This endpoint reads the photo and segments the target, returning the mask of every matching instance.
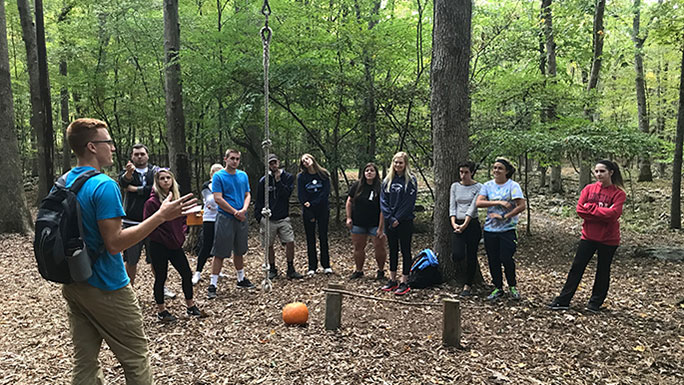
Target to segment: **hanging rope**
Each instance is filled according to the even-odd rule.
[[[270,182],[269,163],[268,159],[269,157],[271,144],[269,126],[269,81],[270,43],[272,35],[272,31],[268,24],[271,11],[268,0],[264,0],[261,12],[265,18],[265,23],[260,32],[263,48],[264,89],[264,138],[262,145],[265,166],[264,177],[264,207],[262,210],[262,215],[265,220],[264,245],[264,279],[262,282],[262,289],[266,292],[270,292],[272,288],[272,283],[269,278],[269,272],[270,268],[269,259],[270,231],[270,221],[271,213],[269,205],[270,192],[269,187]]]

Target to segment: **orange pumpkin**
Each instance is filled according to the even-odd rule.
[[[282,317],[284,322],[289,325],[294,325],[292,324],[300,325],[305,324],[308,320],[308,308],[304,303],[300,302],[295,302],[286,305],[283,309],[282,313]]]

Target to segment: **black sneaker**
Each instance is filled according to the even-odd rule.
[[[292,269],[287,271],[286,275],[288,279],[303,279],[303,275],[297,272],[296,270]]]
[[[394,292],[394,294],[398,296],[402,296],[406,294],[410,291],[410,288],[407,282],[402,282]]]
[[[600,311],[600,307],[594,304],[588,303],[585,309],[590,313],[594,314],[598,314]]]
[[[376,274],[375,280],[377,281],[381,281],[385,279],[385,275],[383,270],[378,270]]]
[[[163,323],[169,323],[173,322],[177,320],[177,318],[171,314],[168,310],[163,310],[165,311],[159,312],[157,314],[157,319]]]
[[[236,285],[238,288],[247,289],[252,289],[256,287],[245,277],[242,281],[238,281]]]
[[[471,290],[469,289],[463,289],[461,293],[459,295],[462,297],[467,297],[472,295]]]
[[[215,285],[211,285],[208,287],[208,291],[207,298],[211,300],[211,299],[215,299],[217,296],[217,289]]]
[[[387,292],[396,290],[398,286],[398,282],[395,280],[390,280],[380,289]]]
[[[563,304],[554,299],[548,306],[549,309],[554,310],[567,310],[569,309],[569,305]]]
[[[203,311],[202,311],[195,305],[191,306],[193,307],[188,307],[186,311],[188,315],[189,316],[193,317],[202,318],[206,317],[208,315]]]
[[[360,279],[360,278],[364,277],[364,273],[361,271],[354,271],[352,275],[351,275],[349,279],[352,280]]]
[[[268,277],[270,280],[274,279],[278,276],[278,272],[276,268],[272,268],[269,270]]]

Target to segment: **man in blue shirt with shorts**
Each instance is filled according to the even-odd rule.
[[[255,287],[245,275],[243,257],[248,249],[248,230],[247,211],[251,199],[250,188],[247,174],[243,171],[237,169],[240,163],[241,152],[228,148],[224,157],[226,167],[215,173],[212,179],[212,189],[215,201],[218,206],[218,213],[215,224],[215,234],[213,247],[211,253],[214,257],[208,290],[208,299],[214,299],[217,295],[217,285],[219,276],[223,263],[223,259],[232,256],[237,275],[237,288],[251,289]]]
[[[153,384],[147,342],[143,327],[141,309],[129,282],[120,251],[132,246],[147,237],[156,227],[169,220],[174,219],[197,203],[189,194],[175,201],[165,200],[158,212],[138,225],[122,230],[122,218],[125,214],[122,206],[120,190],[116,182],[105,174],[99,174],[88,179],[78,193],[77,198],[82,211],[83,237],[89,249],[100,251],[92,267],[92,275],[87,281],[63,285],[62,293],[67,303],[75,360],[72,384],[103,384],[105,379],[97,358],[104,339],[123,368],[127,384]],[[95,119],[84,118],[73,121],[67,129],[67,139],[78,160],[77,166],[67,174],[67,186],[71,185],[78,176],[90,170],[99,170],[113,164],[112,155],[115,148],[105,123]]]

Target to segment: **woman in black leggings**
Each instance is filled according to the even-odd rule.
[[[467,161],[459,165],[460,181],[453,183],[450,190],[450,205],[449,214],[453,230],[452,237],[452,258],[455,263],[465,260],[466,268],[465,283],[460,296],[471,296],[471,288],[478,263],[477,252],[482,233],[481,227],[478,216],[476,201],[482,185],[472,179],[476,170],[474,162]]]
[[[403,295],[409,292],[410,288],[407,282],[412,260],[411,247],[414,213],[417,190],[417,182],[415,177],[410,171],[408,155],[404,152],[399,152],[394,155],[387,175],[382,184],[380,200],[381,210],[384,217],[385,230],[388,240],[390,260],[390,279],[381,289],[385,291],[393,291],[397,295]],[[399,247],[401,247],[402,259],[402,273],[401,282],[397,281],[397,276]]]
[[[187,259],[182,248],[185,238],[185,217],[182,216],[173,220],[165,222],[158,227],[149,235],[152,266],[155,272],[154,291],[154,296],[157,307],[157,319],[165,323],[176,321],[176,317],[167,310],[164,303],[164,285],[167,278],[169,261],[180,274],[182,279],[182,285],[187,307],[186,311],[189,316],[201,317],[206,314],[199,310],[193,300],[192,273]],[[143,213],[145,219],[158,211],[163,201],[170,195],[173,200],[180,197],[178,185],[169,169],[159,169],[155,175],[153,189],[149,199],[145,203]]]

